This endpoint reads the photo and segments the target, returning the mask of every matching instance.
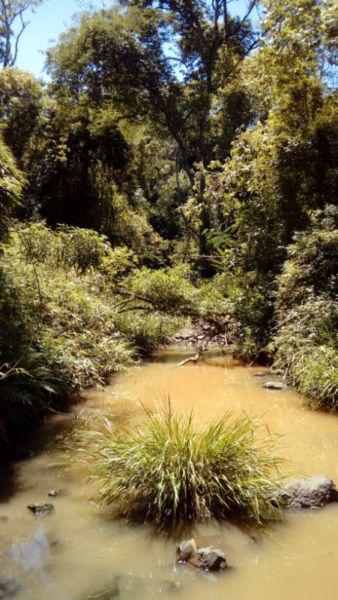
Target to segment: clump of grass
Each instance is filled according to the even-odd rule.
[[[281,461],[274,455],[274,442],[270,435],[255,436],[255,422],[245,416],[234,418],[231,413],[199,430],[194,427],[192,417],[178,416],[172,413],[170,407],[164,411],[156,413],[147,412],[144,418],[134,427],[116,430],[108,419],[98,432],[82,432],[82,447],[90,448],[92,475],[100,481],[99,501],[110,509],[115,517],[153,523],[161,527],[174,525],[180,522],[194,522],[210,516],[219,519],[235,515],[246,517],[258,523],[280,515],[276,500],[280,477],[279,467]]]

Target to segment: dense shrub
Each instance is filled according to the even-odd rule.
[[[289,249],[289,259],[285,264],[279,280],[279,287],[277,297],[277,305],[279,321],[279,330],[275,340],[277,349],[276,364],[285,369],[292,382],[308,397],[309,404],[316,408],[320,407],[334,410],[338,410],[338,348],[337,331],[338,327],[337,286],[338,239],[337,219],[338,212],[335,207],[329,206],[326,210],[312,214],[312,226],[308,231],[297,235],[294,242]]]
[[[157,311],[152,311],[145,313],[143,311],[129,311],[117,315],[116,322],[119,331],[125,336],[140,355],[148,355],[160,346],[166,346],[177,330],[184,325],[184,321],[178,317],[169,317],[162,314]]]
[[[338,347],[336,334],[338,326],[338,309],[336,303],[324,297],[310,299],[303,304],[289,311],[287,315],[288,322],[281,328],[274,340],[277,350],[275,360],[276,366],[283,368],[289,378],[307,398],[308,404],[314,408],[325,408],[332,410],[338,410]]]
[[[291,308],[297,306],[311,297],[315,297],[324,294],[333,299],[337,296],[338,288],[337,262],[338,256],[338,208],[329,204],[324,211],[317,211],[311,214],[309,230],[295,235],[294,242],[288,249],[288,258],[283,267],[283,271],[279,279],[279,285],[277,299],[277,309],[281,318]]]
[[[13,226],[9,243],[4,247],[2,287],[0,297],[0,319],[3,325],[0,335],[0,354],[4,357],[2,362],[11,366],[18,361],[18,368],[24,369],[24,357],[34,350],[43,358],[43,367],[50,370],[50,377],[56,377],[70,390],[103,383],[109,375],[123,368],[139,355],[146,353],[165,343],[180,325],[180,321],[174,318],[170,320],[160,312],[161,306],[156,310],[149,310],[149,305],[134,298],[140,278],[139,271],[135,271],[135,275],[128,274],[135,269],[136,258],[134,254],[125,247],[112,249],[106,238],[90,230],[62,227],[53,232],[42,223],[32,223],[27,225],[17,224]],[[168,298],[163,304],[165,310],[172,300],[173,292],[164,286],[162,290],[163,298]],[[184,278],[177,273],[174,278],[175,285],[185,286]],[[120,285],[132,300],[126,304],[124,296],[119,295],[118,289]],[[149,289],[158,289],[153,283],[157,276],[149,272],[150,280]],[[157,295],[153,293],[152,299],[159,304]],[[143,279],[149,271],[145,270],[142,275]]]
[[[5,144],[0,132],[0,241],[7,229],[8,224],[8,220],[14,207],[18,202],[21,196],[24,179],[17,167],[11,152]]]
[[[170,526],[182,521],[195,521],[208,517],[225,518],[231,515],[240,515],[260,523],[264,520],[278,515],[278,509],[273,501],[278,487],[280,460],[275,456],[273,440],[265,435],[254,437],[255,424],[246,417],[234,418],[229,413],[220,420],[207,426],[202,431],[194,428],[192,417],[173,415],[169,407],[166,411],[159,413],[147,413],[146,417],[134,427],[115,430],[110,420],[105,420],[99,431],[88,431],[79,434],[80,455],[89,458],[93,475],[101,484],[99,495],[100,502],[109,508],[115,516],[151,522],[159,526]]]
[[[192,274],[189,267],[184,264],[172,268],[152,270],[145,267],[134,272],[126,282],[129,291],[134,294],[135,299],[168,314],[179,315],[190,315],[198,312],[198,306],[199,294],[192,282]]]

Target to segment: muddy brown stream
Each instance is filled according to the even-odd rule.
[[[151,528],[114,521],[99,513],[91,501],[85,475],[81,470],[62,470],[57,464],[64,459],[62,450],[44,448],[31,459],[17,464],[12,479],[1,481],[0,524],[0,571],[16,578],[21,587],[15,597],[19,600],[84,600],[91,598],[145,599],[178,597],[184,600],[338,600],[338,504],[319,510],[290,515],[261,536],[252,536],[232,524],[209,522],[195,526],[194,535],[223,549],[233,569],[216,576],[194,572],[184,568],[174,568],[175,540],[154,534]],[[336,416],[312,412],[303,406],[301,397],[293,391],[270,391],[262,388],[263,379],[254,376],[258,368],[243,367],[228,357],[212,356],[202,363],[178,368],[177,364],[183,356],[169,350],[150,362],[136,367],[114,378],[113,383],[103,391],[87,393],[86,404],[74,408],[74,412],[103,411],[117,416],[140,414],[141,403],[148,407],[165,402],[169,395],[175,411],[193,412],[196,423],[201,424],[222,416],[227,410],[259,416],[270,430],[280,434],[280,451],[288,460],[288,469],[292,475],[324,474],[338,482],[338,421]],[[57,415],[38,434],[42,437],[61,437],[73,415],[65,417]],[[54,512],[46,518],[36,517],[26,508],[31,502],[50,502],[54,504]],[[47,498],[50,489],[64,489],[61,497]],[[171,581],[180,585],[178,591],[169,591]],[[98,594],[104,589],[111,591],[105,597]]]

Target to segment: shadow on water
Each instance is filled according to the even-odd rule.
[[[16,481],[17,477],[15,468],[14,468],[13,464],[6,463],[8,464],[0,464],[0,479],[1,483],[0,488],[0,511],[1,509],[1,504],[8,501],[12,497],[16,491],[17,487],[17,483]]]

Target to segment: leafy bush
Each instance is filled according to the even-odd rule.
[[[337,293],[338,287],[337,262],[338,258],[338,208],[330,205],[325,210],[312,213],[310,228],[306,232],[295,234],[294,243],[288,247],[288,259],[284,265],[282,273],[279,279],[278,300],[277,308],[280,315],[285,314],[287,310],[302,303],[310,297],[315,297],[322,294],[334,298]]]
[[[145,267],[134,272],[125,282],[129,291],[133,293],[135,297],[138,301],[168,314],[185,315],[198,314],[198,305],[199,295],[197,290],[191,280],[191,272],[189,266],[182,264],[169,269],[158,269],[152,271]]]
[[[7,230],[8,220],[14,207],[20,199],[24,182],[24,178],[17,167],[14,159],[10,151],[5,144],[0,133],[0,241],[3,237]]]
[[[111,282],[117,283],[132,270],[137,266],[138,260],[134,252],[125,246],[121,246],[110,250],[106,257],[104,257],[101,263],[100,268],[107,279]]]
[[[47,410],[52,402],[66,394],[66,386],[60,378],[56,377],[46,363],[45,357],[40,353],[28,348],[13,366],[4,364],[1,368],[0,377],[0,392],[1,396],[0,417],[0,439],[8,441],[7,429],[19,428],[37,418],[42,412]]]
[[[192,417],[177,416],[171,413],[170,407],[162,413],[147,413],[146,418],[133,427],[115,431],[111,422],[107,419],[99,432],[81,432],[79,441],[84,454],[91,459],[92,475],[101,482],[99,497],[102,504],[108,506],[115,516],[151,522],[159,526],[167,526],[183,521],[196,521],[208,516],[224,518],[232,514],[240,515],[260,523],[265,519],[277,516],[278,510],[272,500],[278,487],[280,461],[274,454],[274,444],[269,436],[254,437],[254,423],[247,417],[235,418],[230,414],[201,430],[194,429]]]
[[[27,342],[44,354],[46,363],[58,377],[67,383],[69,389],[86,387],[90,385],[103,383],[106,377],[131,362],[133,352],[127,339],[122,337],[116,326],[116,313],[112,299],[105,290],[100,273],[93,270],[86,272],[90,264],[98,260],[98,256],[91,248],[100,248],[101,238],[93,232],[58,231],[53,233],[40,223],[24,227],[18,226],[12,236],[11,242],[5,249],[3,265],[12,282],[7,294],[7,303],[12,314],[16,311],[18,320],[25,325]],[[11,306],[10,295],[15,291],[17,307]],[[69,259],[64,264],[60,256],[64,256],[66,251]]]
[[[118,295],[118,285],[123,281],[123,287],[133,299],[132,274],[125,278],[125,274],[134,269],[136,257],[128,248],[112,248],[105,238],[93,231],[70,228],[60,228],[54,232],[41,223],[32,223],[25,225],[18,223],[13,227],[10,242],[4,248],[3,266],[5,275],[0,301],[0,320],[3,315],[3,333],[8,322],[11,328],[0,343],[5,358],[2,362],[14,364],[21,354],[32,348],[44,355],[45,365],[71,389],[80,389],[95,384],[102,384],[109,375],[127,366],[140,353],[146,353],[165,343],[181,324],[177,319],[169,319],[158,311],[150,310],[148,303],[135,310],[135,301],[125,307],[125,298]],[[11,340],[12,351],[6,342],[5,337]],[[13,323],[17,324],[14,332]]]
[[[289,247],[289,259],[285,264],[279,280],[279,287],[277,295],[277,306],[279,322],[279,331],[274,341],[277,347],[276,364],[285,369],[292,382],[308,397],[308,403],[315,408],[338,409],[338,352],[337,329],[338,325],[337,288],[338,235],[337,223],[338,209],[329,205],[325,210],[314,213],[311,218],[311,226],[309,230],[295,237],[295,242]]]
[[[168,317],[156,311],[145,313],[141,311],[131,312],[130,311],[116,316],[116,324],[118,329],[131,343],[136,349],[139,354],[144,355],[149,354],[161,346],[166,346],[172,337],[178,330],[184,326],[184,320],[172,317]]]
[[[306,397],[307,403],[313,408],[323,408],[335,411],[338,410],[338,347],[336,334],[338,326],[338,310],[336,302],[320,297],[316,299],[312,299],[287,313],[288,322],[281,328],[275,339],[277,349],[275,363],[277,367],[283,368],[291,381]]]

